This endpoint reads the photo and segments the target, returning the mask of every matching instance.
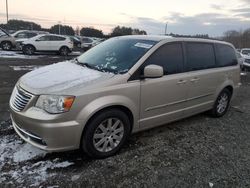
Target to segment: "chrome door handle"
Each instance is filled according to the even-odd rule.
[[[188,81],[184,80],[180,80],[176,83],[179,84],[184,84]]]
[[[193,82],[199,81],[199,78],[194,78],[189,81]]]

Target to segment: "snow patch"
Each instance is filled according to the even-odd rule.
[[[43,183],[47,181],[47,179],[56,175],[52,170],[59,168],[65,168],[70,166],[75,163],[67,161],[62,161],[58,158],[51,160],[44,160],[45,152],[38,149],[29,144],[25,143],[19,139],[16,135],[4,135],[0,137],[0,184],[8,182],[8,184],[15,182],[20,184],[24,182],[30,183],[30,186],[38,187]],[[41,158],[41,161],[37,162],[33,164],[31,159],[37,159]],[[14,166],[14,170],[9,171],[8,168],[9,165]]]
[[[37,69],[43,66],[28,65],[23,65],[25,66],[8,66],[11,68],[15,71],[19,71],[28,70],[29,71]]]
[[[43,68],[38,69],[28,73],[21,78],[21,80],[22,84],[26,85],[31,88],[38,89],[42,89],[50,87],[53,87],[53,89],[56,89],[56,86],[60,86],[60,90],[75,86],[79,84],[81,84],[88,83],[97,79],[104,75],[108,74],[104,73],[84,67],[75,64],[75,63],[68,61],[64,61],[66,62],[62,62],[43,67]]]
[[[75,175],[71,177],[71,181],[75,181],[79,179],[80,177],[80,175]]]
[[[0,51],[0,58],[9,58],[24,59],[37,59],[43,57],[45,57],[40,55],[32,56],[26,55],[19,53],[21,52],[11,51]]]
[[[35,147],[31,145],[26,143],[26,144],[23,145],[18,148],[18,151],[13,154],[13,161],[16,162],[21,162],[33,159],[39,157],[44,157],[46,154],[46,152],[36,148]]]

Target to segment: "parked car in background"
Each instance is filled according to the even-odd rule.
[[[240,52],[236,51],[236,53],[240,67],[241,67],[242,70],[243,68],[244,58],[242,56]]]
[[[81,39],[75,36],[67,36],[70,37],[71,40],[73,41],[74,47],[79,47],[80,49],[81,45]]]
[[[16,46],[16,42],[14,37],[9,34],[8,32],[1,28],[0,29],[0,46],[2,50],[10,50]]]
[[[85,50],[86,51],[90,49],[90,47],[91,49],[94,43],[94,40],[89,37],[82,37],[81,40],[81,48]]]
[[[32,71],[21,77],[14,88],[10,101],[10,108],[13,128],[21,138],[39,148],[49,151],[63,151],[81,148],[90,156],[98,158],[108,157],[118,152],[132,133],[148,129],[203,112],[208,111],[215,117],[221,117],[227,112],[231,100],[236,93],[240,85],[240,71],[234,47],[230,43],[212,40],[185,38],[175,38],[163,36],[125,36],[110,39],[89,50],[74,60],[55,64]]]
[[[56,52],[60,54],[65,56],[72,52],[73,47],[73,43],[71,39],[68,37],[59,35],[49,34],[42,34],[25,41],[22,44],[23,53],[29,55],[31,55],[35,53],[36,52]]]
[[[242,49],[241,50],[241,54],[244,59],[244,61],[242,67],[243,70],[250,70],[250,48],[244,48]]]
[[[49,34],[49,33],[44,31],[24,30],[20,30],[12,34],[11,35],[15,38],[16,42],[16,48],[19,50],[21,50],[22,43],[27,40],[40,34]]]

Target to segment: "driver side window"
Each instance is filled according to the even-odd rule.
[[[180,43],[169,43],[162,46],[153,53],[146,61],[143,66],[143,68],[148,65],[152,65],[151,64],[162,66],[164,70],[164,75],[168,75],[172,74],[181,73],[183,70],[183,55],[182,44]]]

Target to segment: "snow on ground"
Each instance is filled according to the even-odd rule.
[[[19,71],[28,70],[29,71],[37,69],[43,66],[28,65],[24,65],[22,66],[8,66],[11,68],[15,71]]]
[[[14,51],[1,51],[0,49],[0,58],[8,58],[23,59],[37,59],[43,57],[42,55],[33,55],[31,56],[22,54],[22,52]]]
[[[67,161],[61,161],[58,158],[49,160],[45,158],[46,152],[38,149],[29,144],[22,141],[16,134],[8,135],[0,135],[0,184],[6,180],[10,180],[9,184],[15,183],[19,183],[28,182],[32,188],[32,186],[37,187],[42,183],[47,181],[47,179],[52,177],[56,175],[53,169],[61,168],[65,168],[70,166],[74,164],[74,163]],[[11,165],[14,170],[8,170]]]

